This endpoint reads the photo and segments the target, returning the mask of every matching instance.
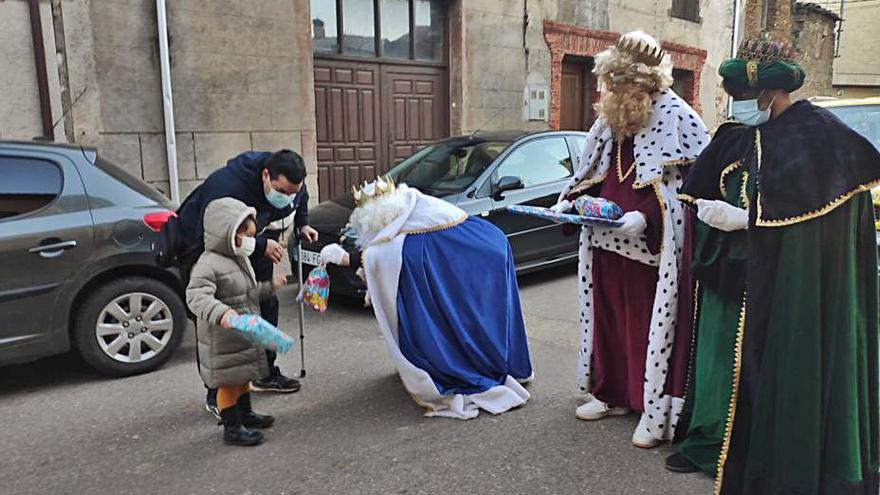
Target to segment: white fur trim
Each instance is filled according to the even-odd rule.
[[[364,270],[366,277],[369,297],[390,356],[406,389],[417,403],[428,409],[425,416],[470,419],[477,417],[481,408],[495,415],[520,406],[530,399],[530,394],[516,380],[509,376],[504,383],[481,393],[466,395],[461,394],[441,395],[429,374],[411,363],[403,356],[398,344],[398,324],[397,299],[403,247],[407,232],[430,231],[466,218],[466,214],[456,207],[439,199],[423,195],[416,190],[404,188],[376,208],[361,211],[381,214],[381,220],[372,220],[364,215],[351,223],[353,228],[363,228],[367,234],[364,242],[369,244],[364,256]]]
[[[634,138],[636,173],[635,187],[654,187],[661,203],[663,230],[661,251],[658,257],[626,256],[626,250],[618,247],[609,250],[646,264],[658,267],[658,279],[649,331],[643,400],[651,434],[660,441],[673,438],[683,403],[682,398],[663,395],[674,341],[678,305],[678,283],[681,270],[687,269],[682,263],[681,257],[684,240],[685,208],[676,196],[683,182],[682,172],[676,162],[695,159],[710,141],[704,124],[691,108],[669,89],[654,95],[654,111],[651,122]],[[592,277],[593,249],[605,247],[608,232],[585,226],[581,233],[579,252],[579,300],[582,311],[580,320],[581,332],[578,371],[578,387],[582,393],[589,393],[595,317],[593,299],[594,282]],[[587,142],[578,165],[578,171],[560,196],[561,201],[576,186],[584,182],[599,183],[607,176],[612,164],[613,140],[610,129],[600,118],[589,132]]]

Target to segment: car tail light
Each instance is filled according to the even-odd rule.
[[[144,215],[143,220],[146,225],[152,230],[158,233],[170,218],[178,216],[172,211],[163,211],[159,212],[151,213]]]

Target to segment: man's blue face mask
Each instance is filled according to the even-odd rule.
[[[758,102],[760,96],[755,99],[733,101],[731,114],[732,118],[741,123],[748,126],[757,126],[770,121],[772,101],[770,102],[765,110],[760,110]]]
[[[266,194],[266,198],[269,203],[276,209],[283,209],[289,206],[293,201],[296,194],[288,195],[278,192],[274,188],[270,188],[269,192]]]
[[[283,209],[288,207],[293,201],[296,195],[296,193],[288,195],[275,189],[272,185],[270,177],[267,171],[263,170],[264,192],[267,202],[276,209]]]

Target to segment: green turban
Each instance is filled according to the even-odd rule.
[[[724,79],[725,88],[729,91],[738,92],[750,89],[781,90],[792,92],[798,89],[803,85],[806,75],[802,67],[793,61],[794,52],[788,44],[778,43],[769,39],[766,34],[758,37],[744,40],[738,50],[737,57],[723,62],[719,69],[719,73]]]
[[[719,68],[719,73],[724,79],[725,87],[734,92],[755,88],[769,90],[783,90],[790,93],[800,88],[804,83],[806,75],[804,69],[797,63],[787,60],[779,60],[771,62],[761,62],[739,58],[735,58],[724,61]]]

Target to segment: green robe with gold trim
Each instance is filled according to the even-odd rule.
[[[827,112],[807,102],[797,102],[775,120],[750,131],[755,141],[742,162],[748,166],[751,187],[747,189],[750,217],[747,235],[745,302],[737,330],[731,367],[733,399],[726,418],[717,479],[717,492],[728,495],[877,494],[880,465],[880,374],[878,341],[878,290],[876,234],[869,188],[880,180],[880,156],[874,147]],[[719,169],[694,167],[682,192],[698,198],[711,188]]]
[[[733,386],[733,363],[738,326],[745,294],[745,267],[747,248],[747,235],[746,231],[726,232],[714,228],[700,221],[696,221],[695,228],[692,274],[697,281],[695,344],[684,416],[687,428],[678,440],[677,451],[704,472],[715,474],[724,437]],[[720,199],[740,208],[748,208],[748,169],[739,159],[747,152],[750,141],[747,128],[734,128],[727,125],[719,131],[707,150],[693,166],[700,167],[707,166],[707,161],[729,163],[718,175],[714,194],[698,198],[684,194],[683,199],[692,205],[695,199]]]

